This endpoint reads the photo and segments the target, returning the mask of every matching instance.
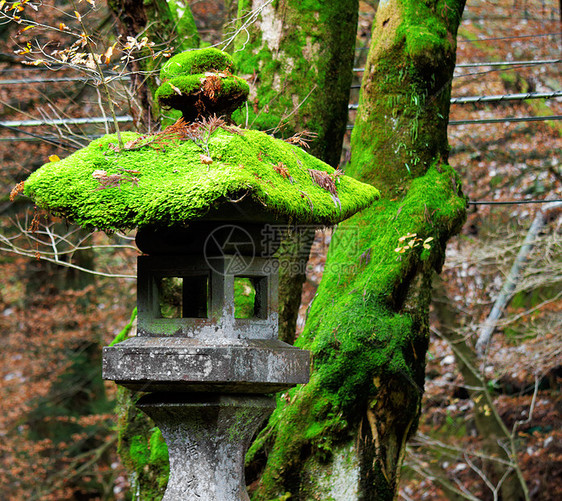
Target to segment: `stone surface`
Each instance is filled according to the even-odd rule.
[[[168,446],[170,461],[170,475],[163,501],[250,501],[245,487],[244,468],[244,454],[258,426],[271,413],[275,406],[274,399],[269,397],[209,395],[205,394],[194,395],[158,394],[142,397],[137,406],[154,420],[162,432]]]
[[[270,393],[284,390],[295,385],[308,382],[310,370],[310,353],[291,346],[278,340],[236,339],[223,338],[203,339],[180,337],[156,337],[136,336],[103,350],[103,377],[133,390],[190,392],[195,391],[238,393]]]

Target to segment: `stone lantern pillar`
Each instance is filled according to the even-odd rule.
[[[160,133],[147,136],[124,131],[121,143],[115,134],[104,136],[65,159],[42,166],[25,181],[24,192],[37,206],[89,228],[111,232],[138,227],[136,242],[142,254],[138,259],[138,327],[136,336],[103,350],[103,377],[131,389],[146,392],[137,405],[157,423],[168,445],[171,470],[164,500],[247,501],[243,470],[244,453],[257,427],[271,412],[275,404],[270,394],[309,381],[310,354],[278,340],[276,241],[266,240],[288,225],[326,226],[338,223],[374,202],[379,191],[344,175],[294,145],[259,132],[235,127],[227,121],[230,113],[244,102],[249,90],[247,82],[233,75],[233,62],[229,55],[212,48],[175,55],[164,65],[160,75],[163,83],[156,93],[161,106],[179,109],[184,117]],[[237,304],[240,297],[246,297],[244,304]]]
[[[189,500],[228,501],[249,499],[246,493],[243,469],[244,455],[255,430],[274,408],[274,400],[269,394],[309,381],[309,353],[277,340],[277,265],[274,256],[260,253],[263,225],[243,223],[199,223],[193,229],[160,231],[139,230],[137,244],[146,254],[138,258],[138,327],[137,336],[103,350],[103,377],[133,390],[150,392],[136,404],[157,423],[168,445],[170,464],[170,477],[164,500]],[[245,315],[238,314],[235,303],[235,284],[239,281],[251,289]]]

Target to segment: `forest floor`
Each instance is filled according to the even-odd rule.
[[[88,248],[75,257],[110,275],[86,279],[71,271],[31,258],[0,252],[0,400],[0,492],[10,500],[123,499],[129,483],[117,456],[111,402],[116,395],[113,383],[101,384],[99,350],[92,347],[107,345],[127,323],[135,302],[134,262],[136,254],[129,237],[95,235],[84,242],[97,247],[92,255]],[[509,429],[520,420],[514,435],[518,446],[518,459],[533,500],[555,501],[562,490],[562,400],[560,390],[562,347],[562,210],[545,211],[545,222],[525,263],[525,267],[478,370],[486,377],[497,409]],[[451,105],[450,121],[506,118],[501,122],[450,125],[451,162],[463,180],[464,192],[471,201],[549,200],[562,198],[561,136],[562,120],[513,122],[514,117],[562,115],[562,98]],[[468,0],[459,35],[457,64],[541,60],[541,65],[457,66],[453,83],[453,97],[560,91],[562,39],[559,4],[553,0]],[[476,458],[482,445],[474,424],[473,404],[456,366],[453,350],[439,335],[445,326],[434,310],[422,417],[418,433],[409,446],[400,493],[404,500],[451,500],[442,490],[442,481],[452,482],[469,497],[485,501],[495,499]],[[490,311],[532,222],[544,206],[539,204],[471,205],[463,233],[450,242],[441,282],[454,327],[473,343]],[[0,160],[2,164],[1,234],[33,253],[46,253],[50,246],[27,241],[20,234],[32,224],[33,208],[24,213],[22,202],[11,204],[6,196],[14,185],[55,154],[62,157],[75,149],[73,144],[86,144],[88,135],[104,133],[97,125],[71,129],[49,129],[43,126],[0,130]],[[53,73],[32,67],[23,67],[1,59],[2,80],[20,82],[0,85],[1,119],[100,116],[99,95],[84,81],[30,83]],[[302,330],[308,308],[320,280],[331,233],[318,233],[309,265],[298,326]],[[364,63],[374,9],[371,2],[362,2],[356,68]],[[211,40],[218,29],[211,21],[221,2],[193,2],[200,11],[195,13]],[[1,54],[9,54],[14,48],[0,26]],[[14,141],[13,136],[35,139],[28,133],[50,137],[51,142]],[[100,30],[108,29],[105,14],[99,17]],[[76,74],[62,69],[54,74],[58,78]],[[76,231],[59,222],[60,234]],[[119,251],[105,249],[104,245],[122,245]],[[37,233],[48,244],[52,235]],[[352,102],[357,102],[357,90],[352,91]],[[125,99],[119,105],[126,111]]]

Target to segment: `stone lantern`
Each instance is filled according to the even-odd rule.
[[[88,228],[109,231],[138,228],[136,240],[139,249],[137,293],[138,323],[136,336],[103,350],[103,377],[133,390],[147,392],[136,404],[160,427],[169,449],[170,477],[164,500],[230,501],[247,499],[243,470],[244,454],[255,431],[275,407],[271,394],[309,381],[310,354],[278,340],[277,260],[274,254],[282,228],[297,224],[331,226],[367,206],[378,196],[377,190],[345,176],[293,145],[257,131],[240,129],[228,123],[228,115],[245,100],[249,86],[233,74],[231,57],[212,48],[180,54],[168,60],[160,76],[164,82],[157,93],[161,104],[181,110],[184,118],[155,136],[124,133],[124,145],[118,145],[116,135],[105,136],[63,160],[46,164],[27,179],[24,192],[39,206]]]
[[[190,228],[164,231],[142,228],[137,235],[137,244],[144,255],[138,257],[138,284],[137,289],[138,321],[137,336],[104,349],[103,376],[131,389],[150,393],[139,400],[137,406],[156,421],[168,445],[170,464],[170,477],[165,500],[188,499],[225,500],[246,499],[243,469],[245,451],[257,427],[274,409],[274,399],[266,395],[309,381],[309,353],[277,340],[277,266],[272,255],[255,255],[254,238],[262,238],[257,230],[260,226],[247,221],[233,223],[203,221]],[[251,296],[246,299],[246,312],[238,313],[235,302],[235,285],[238,281],[251,289]]]

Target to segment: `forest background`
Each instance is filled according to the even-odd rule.
[[[26,126],[14,122],[29,119],[98,117],[110,111],[100,106],[102,90],[68,68],[53,72],[20,63],[30,34],[11,24],[1,24],[1,76],[2,234],[0,318],[4,346],[0,355],[0,389],[2,398],[0,487],[12,499],[126,499],[129,479],[117,456],[114,423],[115,386],[102,383],[100,375],[100,347],[109,343],[126,325],[134,304],[134,260],[136,253],[130,236],[86,235],[71,227],[74,237],[84,238],[82,252],[73,253],[75,265],[96,270],[96,276],[34,259],[36,251],[47,257],[49,247],[32,239],[58,240],[64,250],[67,225],[53,222],[52,233],[29,234],[34,209],[21,197],[11,204],[7,197],[13,186],[54,155],[64,156],[105,129],[97,125]],[[482,439],[475,422],[474,405],[446,335],[447,331],[475,342],[531,225],[542,207],[536,204],[505,205],[471,205],[463,233],[449,244],[446,264],[433,305],[433,337],[429,352],[423,410],[419,430],[409,447],[399,494],[405,499],[453,499],[452,487],[460,498],[493,499],[493,492],[479,466]],[[487,383],[499,416],[518,441],[518,459],[533,499],[555,499],[562,460],[560,445],[560,285],[562,281],[560,250],[560,210],[546,211],[540,231],[532,237],[533,245],[486,356],[474,364]],[[472,201],[560,199],[562,180],[559,160],[560,120],[481,123],[457,123],[464,121],[537,116],[560,116],[560,98],[453,104],[448,138],[452,149],[450,162],[462,176],[465,193]],[[494,1],[468,1],[460,29],[453,97],[560,91],[560,11],[556,1]],[[190,2],[201,37],[210,44],[219,40],[226,9],[221,2]],[[318,233],[307,273],[298,325],[302,329],[308,307],[320,279],[330,232]],[[361,2],[354,68],[364,65],[376,2]],[[111,40],[116,30],[112,14],[102,9],[95,28]],[[542,60],[540,64],[462,66],[467,63]],[[355,71],[350,103],[356,103],[361,71]],[[45,22],[58,25],[62,11],[53,8]],[[129,103],[116,101],[118,114],[126,115]],[[67,14],[73,10],[64,1],[60,7]],[[349,126],[353,124],[355,110],[350,109]]]

